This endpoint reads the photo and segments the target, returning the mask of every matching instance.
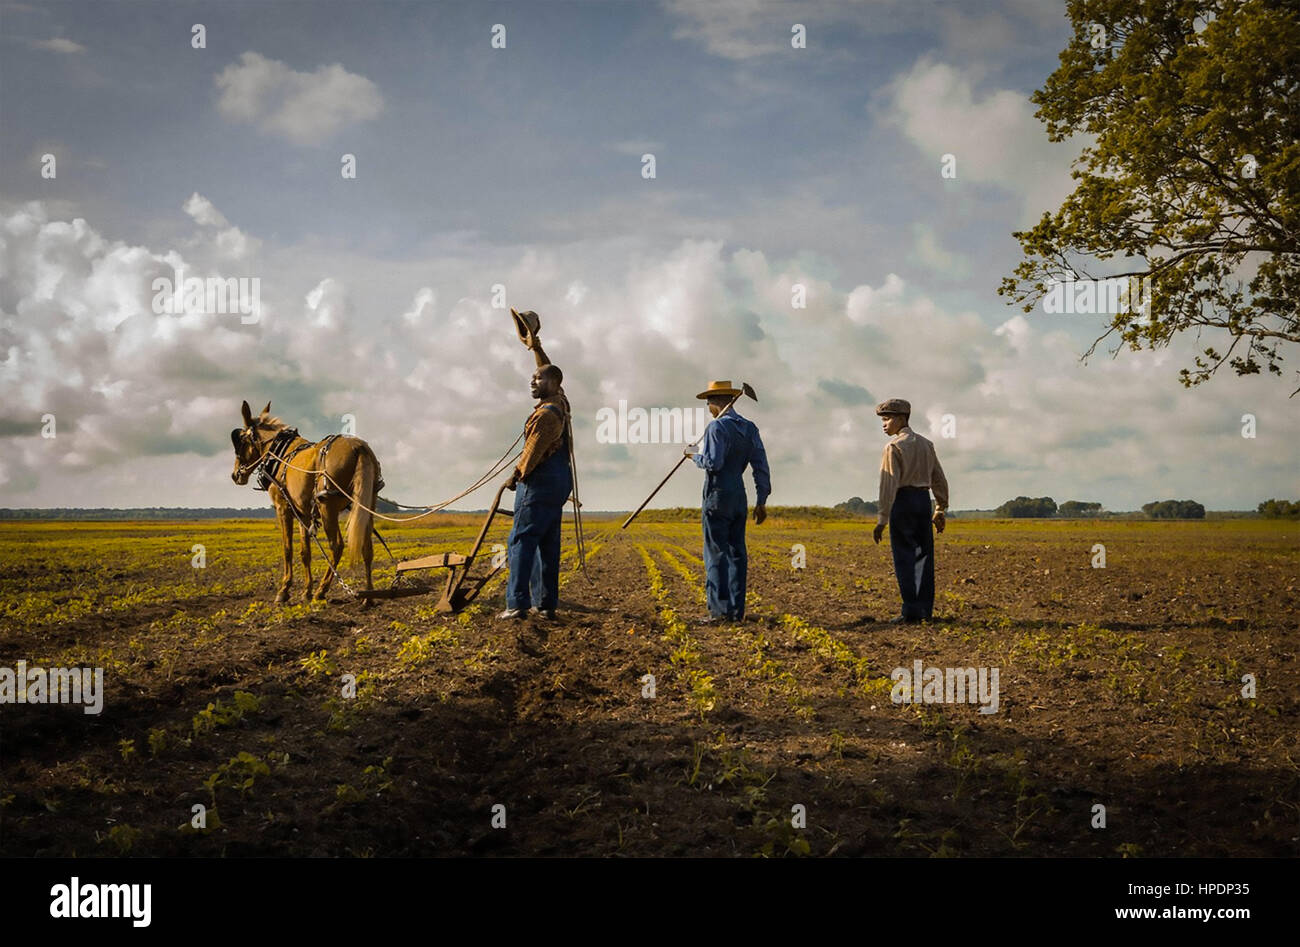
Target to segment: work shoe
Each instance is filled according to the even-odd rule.
[[[913,619],[900,615],[888,620],[888,624],[909,624],[920,623],[921,619]]]
[[[524,617],[524,612],[520,609],[507,609],[497,616],[499,620],[507,620],[520,619]]]
[[[722,623],[727,620],[724,616],[707,615],[696,619],[695,624],[703,626],[717,625]]]
[[[548,621],[553,621],[557,619],[556,609],[539,609],[536,607],[532,607],[528,610],[530,615]]]

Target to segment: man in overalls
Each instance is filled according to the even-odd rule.
[[[697,398],[706,400],[714,419],[708,427],[698,453],[689,447],[683,452],[706,472],[702,512],[708,617],[701,619],[700,624],[712,624],[728,620],[742,620],[744,616],[747,575],[747,551],[745,541],[747,498],[742,476],[747,465],[751,468],[756,489],[755,522],[760,525],[766,518],[765,503],[771,492],[770,475],[765,450],[757,426],[736,413],[734,405],[727,407],[741,391],[732,387],[730,381],[715,381]]]
[[[562,388],[563,372],[549,361],[537,337],[538,319],[532,311],[515,314],[522,340],[534,354],[537,368],[530,381],[530,393],[539,401],[526,423],[524,452],[505,486],[516,491],[512,528],[508,543],[509,576],[506,609],[499,617],[503,619],[521,618],[532,609],[548,621],[557,615],[563,509],[573,487],[569,445],[570,419],[569,405]]]
[[[889,621],[893,623],[915,623],[932,618],[934,594],[934,540],[931,526],[940,533],[945,529],[945,514],[949,501],[948,483],[931,441],[913,432],[909,425],[911,403],[893,397],[877,406],[876,412],[882,419],[882,431],[891,438],[884,448],[880,472],[878,522],[873,531],[873,539],[878,545],[887,523],[889,527],[894,566],[902,600],[901,614]],[[931,515],[930,493],[932,488],[936,507]]]

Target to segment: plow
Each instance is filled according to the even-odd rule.
[[[480,552],[494,518],[498,514],[510,517],[513,513],[499,505],[506,488],[503,484],[497,491],[475,540],[467,554],[441,553],[397,562],[394,578],[390,588],[359,591],[356,596],[365,600],[383,600],[430,594],[434,589],[408,583],[408,577],[420,571],[441,568],[449,569],[441,596],[436,606],[437,611],[445,613],[459,612],[473,602],[489,581],[506,566],[504,561],[491,566],[485,574],[471,577],[471,570],[480,557]]]

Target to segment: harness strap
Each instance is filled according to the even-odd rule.
[[[276,482],[282,463],[279,456],[286,444],[299,437],[298,429],[294,428],[286,428],[278,433],[268,446],[257,468],[258,476],[258,483],[255,489],[263,491],[268,490],[271,484]],[[285,462],[308,445],[304,443],[290,455]]]

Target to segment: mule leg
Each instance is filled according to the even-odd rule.
[[[293,527],[288,509],[278,509],[281,531],[283,568],[282,581],[278,592],[274,600],[276,604],[282,604],[288,601],[292,578],[292,561]]]
[[[305,574],[305,583],[302,598],[303,603],[310,601],[312,593],[311,538],[306,527],[299,525],[299,536],[301,544],[301,550],[300,554]]]
[[[331,587],[335,572],[341,559],[345,543],[338,521],[338,509],[331,503],[324,507],[322,518],[323,524],[330,546],[333,569],[327,570],[314,597],[323,600]]]

